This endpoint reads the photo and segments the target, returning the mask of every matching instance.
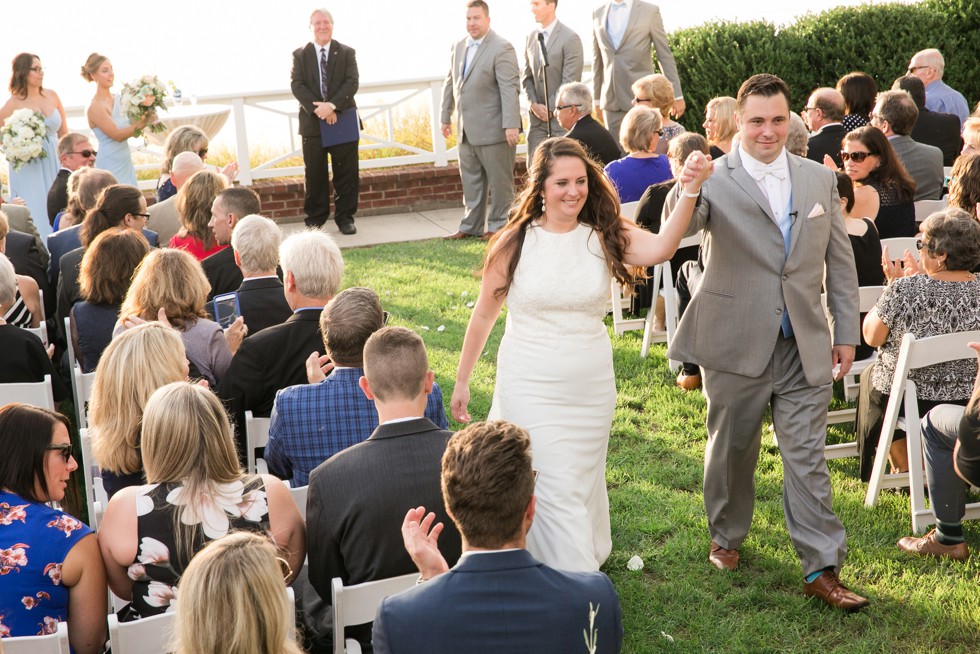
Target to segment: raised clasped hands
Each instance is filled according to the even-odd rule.
[[[453,391],[450,408],[452,416],[457,422],[465,424],[469,423],[471,419],[467,409],[470,398],[469,384],[457,381]]]
[[[433,525],[436,515],[431,512],[426,515],[424,506],[419,507],[408,510],[401,529],[404,545],[412,560],[418,569],[423,579],[427,580],[448,570],[448,565],[438,548],[438,537],[444,527],[442,522]]]
[[[710,156],[698,151],[690,153],[686,161],[683,168],[678,176],[678,181],[685,192],[692,193],[697,193],[700,189],[701,185],[709,178],[713,171],[713,162]]]

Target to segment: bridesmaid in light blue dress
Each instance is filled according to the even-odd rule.
[[[114,80],[114,74],[111,62],[103,55],[92,53],[82,67],[82,77],[88,81],[96,82],[97,90],[86,112],[89,124],[98,139],[99,145],[95,167],[109,171],[114,175],[120,184],[137,186],[137,177],[127,140],[146,125],[146,118],[134,124],[121,111],[120,96],[111,94],[111,90]]]
[[[42,89],[44,72],[39,57],[29,53],[20,53],[13,59],[10,87],[12,95],[0,110],[0,126],[4,123],[14,111],[25,108],[40,112],[45,118],[47,134],[42,145],[47,157],[36,159],[16,170],[9,166],[9,178],[12,197],[20,197],[24,199],[36,226],[42,237],[46,237],[51,231],[47,218],[47,195],[59,169],[59,160],[56,152],[58,139],[68,132],[64,108],[57,94],[49,89]]]

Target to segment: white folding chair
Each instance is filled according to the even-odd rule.
[[[621,205],[621,215],[628,220],[632,222],[636,222],[635,213],[639,203],[637,200],[633,202],[623,203]]]
[[[881,245],[884,250],[887,246],[889,257],[893,260],[902,258],[906,249],[910,251],[915,259],[919,260],[919,252],[916,246],[916,237],[896,237],[894,238],[881,239]]]
[[[79,429],[87,428],[88,405],[94,385],[95,372],[83,373],[78,363],[71,336],[71,328],[70,317],[65,317],[64,322],[70,370],[72,371],[72,390],[76,413],[77,424]]]
[[[89,528],[96,530],[109,500],[101,478],[101,471],[94,458],[92,450],[92,438],[86,427],[79,430],[80,446],[83,460],[82,465],[90,523]]]
[[[334,654],[360,654],[361,649],[357,640],[344,638],[344,627],[373,622],[380,602],[386,597],[414,587],[418,578],[417,574],[404,575],[345,587],[339,576],[332,579],[331,595],[333,611]]]
[[[109,634],[112,654],[166,654],[173,651],[172,642],[174,629],[176,622],[176,613],[172,611],[163,614],[143,618],[130,622],[120,622],[114,612],[108,615]]]
[[[948,196],[938,200],[921,200],[914,202],[915,212],[915,219],[917,223],[920,223],[933,213],[945,209],[948,205]]]
[[[619,335],[631,330],[642,329],[644,322],[642,318],[624,319],[623,314],[623,305],[629,303],[629,295],[624,292],[624,288],[613,278],[610,289],[611,296],[610,308],[613,318],[614,333]],[[631,222],[635,222],[635,212],[638,202],[621,204],[621,215]]]
[[[969,331],[917,339],[913,334],[906,334],[903,338],[892,383],[865,503],[867,507],[875,506],[882,488],[910,486],[910,508],[913,530],[919,532],[936,521],[932,511],[925,508],[925,480],[923,472],[923,450],[915,384],[907,378],[910,371],[928,366],[946,362],[975,357],[975,352],[966,345],[970,342],[980,341],[980,331]],[[895,428],[905,429],[909,466],[909,473],[886,474],[887,459]],[[968,518],[980,518],[980,503],[969,506]],[[905,418],[898,417],[899,407],[904,400]]]
[[[56,633],[44,636],[30,636],[10,638],[6,638],[0,641],[0,650],[6,654],[70,654],[67,622],[58,622]]]
[[[26,382],[16,383],[0,383],[0,407],[9,403],[19,402],[54,411],[56,408],[53,396],[51,376],[46,374],[43,381],[31,383]]]
[[[653,278],[654,297],[659,293],[664,295],[666,332],[655,332],[653,326],[655,317],[652,311],[647,315],[644,325],[644,333],[641,348],[641,357],[648,356],[650,344],[658,342],[670,343],[679,323],[679,301],[673,282],[673,273],[669,259],[662,264],[658,265]],[[694,246],[699,246],[701,242],[701,232],[681,240],[678,249]],[[669,361],[669,365],[674,369],[680,368],[681,362]]]
[[[289,487],[290,493],[299,510],[299,511],[305,522],[306,519],[306,510],[309,486],[295,487],[289,486],[289,483],[284,480],[284,483]]]
[[[246,411],[245,416],[246,444],[247,453],[248,472],[256,474],[268,474],[268,468],[264,459],[256,457],[256,448],[263,448],[267,445],[269,437],[270,417],[254,417],[251,411]]]
[[[38,337],[41,341],[45,348],[47,348],[49,344],[46,323],[41,322],[37,328],[28,327],[21,327],[23,330],[31,333]]]
[[[862,372],[876,361],[877,352],[873,351],[869,358],[854,361],[848,375],[843,378],[845,399],[852,401],[856,400],[859,385],[858,377]],[[859,288],[859,312],[864,315],[873,309],[884,290],[886,286],[865,286]],[[827,308],[826,294],[822,295],[824,307]],[[850,420],[854,418],[852,408],[851,413]],[[844,422],[848,420],[839,420],[835,422]]]

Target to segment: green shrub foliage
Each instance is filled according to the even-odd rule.
[[[687,112],[681,121],[690,129],[700,126],[705,105],[713,97],[723,95],[735,96],[741,83],[754,73],[772,73],[784,78],[791,90],[792,110],[797,111],[802,108],[813,89],[823,86],[833,87],[841,76],[853,71],[863,71],[875,78],[880,89],[888,89],[896,78],[904,74],[912,55],[921,49],[937,47],[947,60],[944,81],[964,94],[972,109],[980,97],[980,75],[975,74],[980,62],[980,3],[975,0],[927,0],[911,5],[897,3],[836,8],[817,14],[809,14],[782,28],[765,21],[739,22],[715,21],[671,33],[670,40],[684,90]]]

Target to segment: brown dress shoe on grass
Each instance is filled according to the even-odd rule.
[[[817,597],[830,606],[848,612],[854,612],[869,605],[869,601],[846,588],[839,580],[837,573],[831,570],[826,570],[811,583],[804,582],[804,597]]]
[[[688,391],[696,390],[701,388],[702,383],[700,374],[691,375],[687,375],[682,372],[676,377],[676,384],[681,388]]]
[[[713,541],[710,543],[709,562],[717,568],[721,570],[735,570],[739,563],[740,559],[740,554],[738,550],[734,549],[725,549]]]
[[[473,237],[473,235],[460,231],[455,232],[455,233],[445,236],[443,240],[459,240]]]
[[[922,537],[905,537],[899,540],[897,544],[900,549],[909,553],[921,556],[930,556],[938,558],[947,558],[963,562],[967,561],[970,555],[969,550],[965,542],[949,546],[938,541],[936,528]]]
[[[497,232],[486,232],[479,238],[484,241],[488,241],[495,236]]]

